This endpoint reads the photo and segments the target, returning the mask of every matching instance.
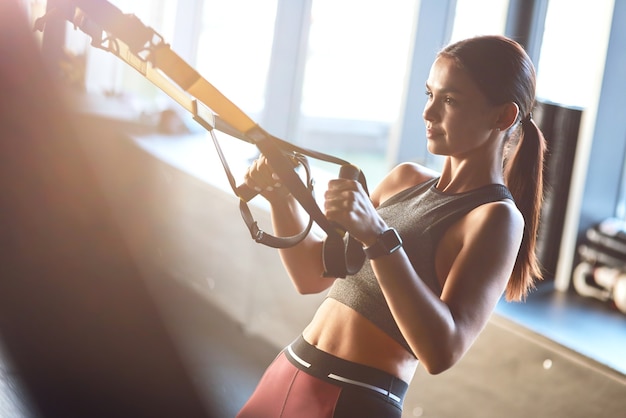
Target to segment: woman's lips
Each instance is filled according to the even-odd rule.
[[[442,131],[436,129],[428,128],[426,130],[426,135],[428,139],[432,139],[436,137],[440,136],[443,134]]]

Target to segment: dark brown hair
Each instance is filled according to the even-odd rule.
[[[531,117],[535,101],[536,74],[532,62],[522,47],[517,42],[502,36],[482,36],[463,40],[452,44],[443,49],[438,55],[452,58],[476,82],[479,88],[493,105],[499,105],[510,102],[516,103],[519,108],[519,121],[511,127],[507,135],[508,151],[505,155],[503,170],[506,184],[525,220],[525,227],[522,242],[511,277],[507,286],[506,300],[523,300],[530,289],[534,288],[534,281],[543,278],[535,251],[541,206],[543,199],[543,168],[546,146],[544,136]]]

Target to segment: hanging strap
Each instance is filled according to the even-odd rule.
[[[214,131],[214,124],[206,117],[199,117],[197,100],[194,104],[194,118],[197,122],[208,130],[230,185],[235,194],[240,197],[239,207],[241,215],[252,237],[257,242],[275,248],[287,248],[295,246],[306,237],[310,231],[314,219],[309,215],[309,221],[306,228],[300,233],[290,237],[276,237],[261,230],[254,219],[247,203],[250,200],[258,193],[245,185],[237,186],[236,182]],[[308,161],[304,155],[300,154],[294,153],[291,158],[285,156],[293,166],[294,160],[305,169],[307,181],[306,185],[308,191],[313,194],[313,181]]]
[[[340,165],[342,169],[340,175],[360,181],[367,193],[367,187],[364,175],[358,168],[339,158],[299,147],[270,135],[173,51],[158,33],[146,26],[135,16],[126,14],[105,0],[76,0],[69,2],[60,13],[92,38],[92,46],[107,50],[134,68],[193,115],[194,119],[209,131],[234,193],[240,198],[240,210],[253,238],[258,242],[276,248],[286,248],[297,244],[309,233],[312,223],[316,223],[328,234],[324,246],[324,267],[326,276],[343,277],[347,274],[354,274],[362,265],[365,258],[360,245],[340,228],[325,217],[314,199],[312,181],[308,165],[304,163],[303,155]],[[237,186],[214,133],[215,129],[253,144],[263,153],[281,181],[310,216],[309,224],[301,233],[291,237],[275,237],[260,230],[246,203],[257,194],[244,184]],[[307,184],[303,183],[290,158],[295,158],[301,162],[307,172]],[[42,29],[46,16],[36,21],[36,28]]]

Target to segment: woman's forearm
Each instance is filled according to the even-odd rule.
[[[305,239],[294,247],[279,250],[280,257],[290,277],[299,293],[305,294],[318,293],[328,288],[335,278],[323,278],[322,248],[323,240],[310,231]],[[309,219],[292,196],[287,197],[271,202],[271,215],[274,232],[276,236],[284,237],[296,235],[305,229]]]

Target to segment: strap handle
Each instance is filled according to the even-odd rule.
[[[335,228],[336,234],[328,234],[323,244],[323,249],[322,253],[325,277],[333,277],[341,278],[357,273],[364,263],[366,258],[361,243],[357,241],[338,224],[334,224]],[[356,166],[350,165],[343,165],[340,169],[339,178],[355,180],[359,180],[361,172]]]

